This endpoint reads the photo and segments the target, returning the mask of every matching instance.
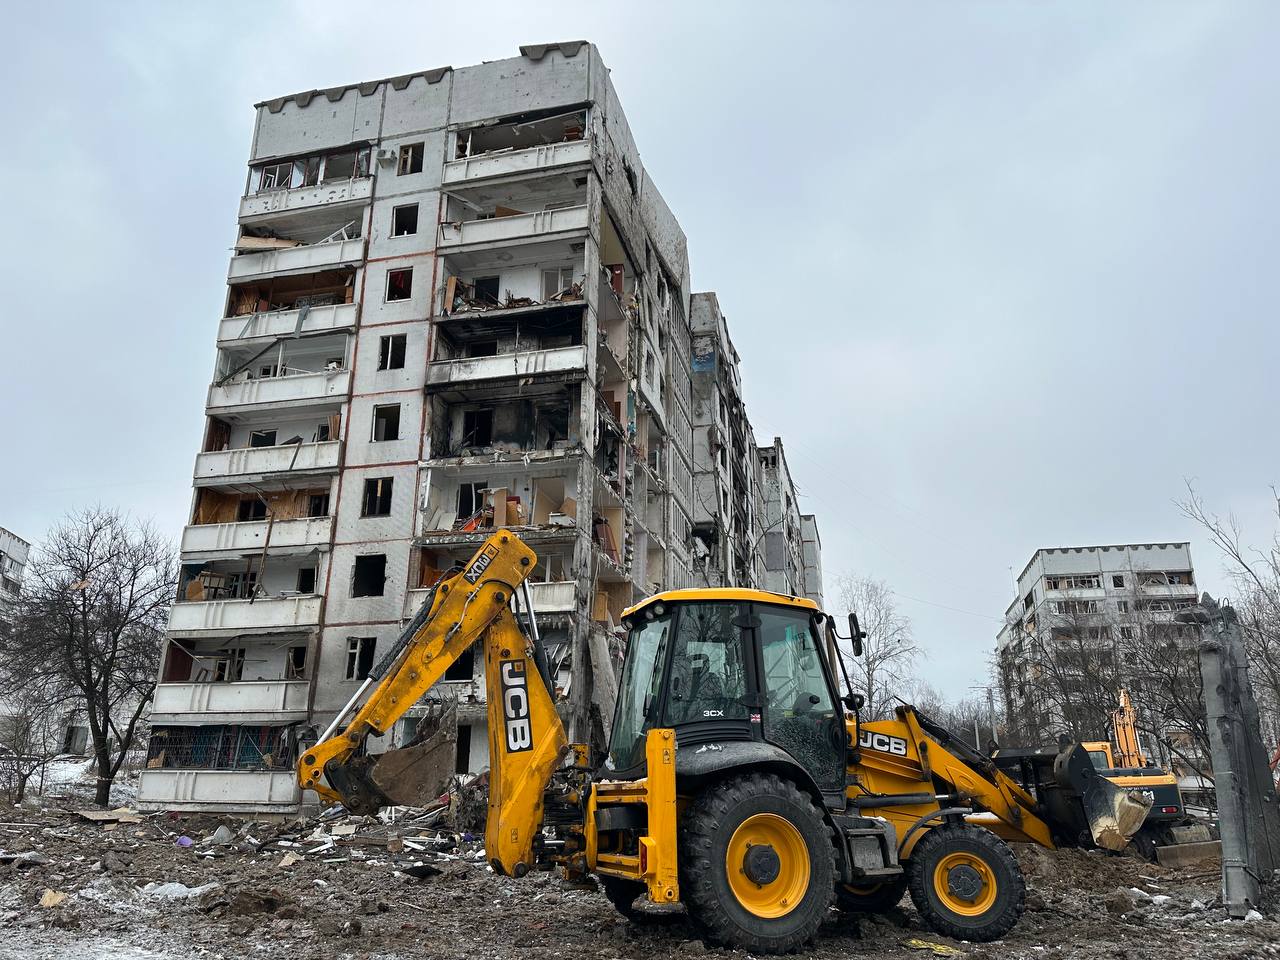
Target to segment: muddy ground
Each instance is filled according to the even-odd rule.
[[[157,815],[105,826],[82,819],[68,800],[64,805],[0,810],[0,957],[42,960],[177,960],[181,958],[481,958],[641,960],[692,955],[748,956],[704,947],[679,912],[652,913],[636,924],[620,918],[600,893],[570,886],[549,873],[514,881],[494,876],[484,864],[477,844],[412,822],[392,825],[357,819],[293,825],[248,824]],[[1280,924],[1274,920],[1230,921],[1220,906],[1214,863],[1182,872],[1097,852],[1018,850],[1029,883],[1028,908],[1016,929],[1000,944],[974,945],[950,940],[923,929],[908,899],[891,916],[851,919],[833,911],[808,955],[817,958],[930,957],[913,939],[953,948],[968,958],[1280,958]]]

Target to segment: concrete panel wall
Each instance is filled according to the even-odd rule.
[[[441,128],[446,125],[453,78],[452,72],[448,72],[438,81],[432,84],[425,76],[413,77],[403,90],[396,90],[392,84],[384,85],[385,102],[382,126],[382,137],[387,138],[399,137],[405,134]]]
[[[402,615],[405,587],[408,579],[410,546],[408,540],[373,541],[337,544],[333,549],[330,562],[332,569],[325,613],[325,625],[341,626],[348,624],[398,623]],[[387,557],[386,582],[383,597],[352,597],[352,573],[356,555],[384,553]],[[412,482],[406,482],[407,493],[412,494]]]
[[[381,394],[391,391],[420,391],[425,382],[428,341],[430,330],[428,325],[420,320],[362,328],[359,332],[352,392],[357,395],[374,393]],[[401,334],[406,337],[405,362],[403,369],[378,370],[381,338]],[[404,432],[404,422],[402,417],[402,435]]]
[[[421,433],[423,397],[419,391],[411,390],[384,394],[373,394],[354,397],[348,408],[352,423],[346,434],[346,467],[392,462],[417,461]],[[399,439],[378,441],[372,440],[375,405],[400,404]]]
[[[331,102],[322,94],[312,97],[306,108],[299,106],[296,100],[287,100],[276,114],[264,105],[258,109],[252,162],[273,157],[318,152],[346,145],[358,140],[375,140],[379,137],[380,94],[363,98],[356,89],[347,89],[338,102]]]
[[[587,46],[583,46],[571,59],[558,50],[550,50],[538,61],[523,56],[454,70],[449,119],[450,124],[462,124],[490,118],[580,103],[589,98],[588,78],[590,59]]]

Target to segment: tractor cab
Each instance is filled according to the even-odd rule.
[[[627,610],[622,618],[629,634],[605,774],[614,779],[632,779],[644,776],[645,734],[651,728],[673,728],[677,733],[677,778],[688,786],[737,766],[774,767],[821,794],[830,809],[843,809],[849,737],[832,669],[826,619],[811,600],[752,590],[722,588],[677,590],[658,594]]]

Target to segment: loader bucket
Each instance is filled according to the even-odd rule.
[[[1069,823],[1081,815],[1094,844],[1105,849],[1121,851],[1142,825],[1152,804],[1151,798],[1127,792],[1100,775],[1082,746],[1076,743],[1062,749],[1054,760],[1054,777],[1068,796],[1078,796],[1078,807],[1072,802],[1069,811],[1059,811],[1066,823],[1056,825],[1081,827],[1080,823]]]
[[[422,807],[435,802],[446,791],[449,779],[455,774],[456,730],[444,727],[424,741],[382,754],[372,766],[368,777],[391,804]]]

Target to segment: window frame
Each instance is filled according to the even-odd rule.
[[[399,267],[387,270],[384,294],[384,303],[404,303],[412,300],[413,292],[413,275],[414,269],[411,265],[407,267]],[[407,286],[405,295],[391,298],[393,277],[407,275]]]

